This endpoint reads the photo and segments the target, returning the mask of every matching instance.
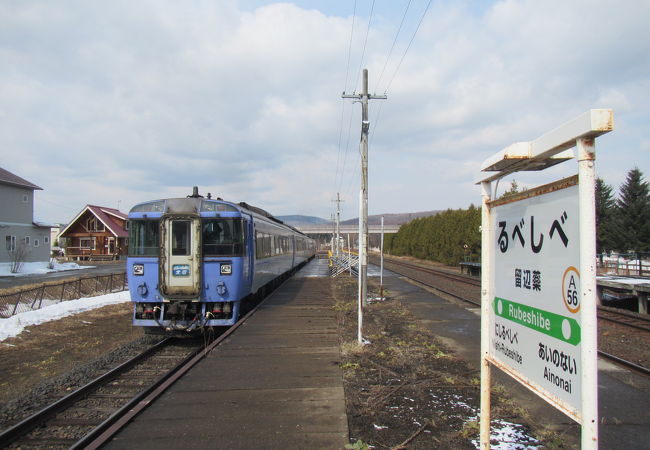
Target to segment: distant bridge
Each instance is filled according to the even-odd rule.
[[[294,227],[305,234],[311,235],[316,234],[331,234],[335,233],[335,228],[331,223],[326,225],[303,225]],[[340,225],[340,234],[357,234],[359,230],[358,225]],[[400,230],[400,225],[384,225],[384,233],[396,233]],[[369,234],[381,234],[381,225],[377,224],[378,225],[369,225],[368,230]]]

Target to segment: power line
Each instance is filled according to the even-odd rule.
[[[429,1],[421,17],[417,27],[411,38],[407,47],[393,75],[384,92],[385,95],[388,91],[398,72],[405,57],[408,52],[413,41],[424,19],[433,0],[429,0]]]
[[[355,0],[353,10],[353,15],[350,36],[347,61],[345,83],[344,87],[344,91],[347,90],[347,87],[349,79],[349,72],[351,56],[351,51],[354,31],[354,27],[356,15],[356,0]],[[341,144],[345,111],[345,106],[346,102],[342,100],[342,107],[340,129],[338,145],[337,161],[335,179],[335,184],[338,177],[340,164]]]
[[[352,26],[350,29],[350,42],[348,45],[348,60],[347,65],[345,69],[345,84],[343,87],[343,91],[347,90],[348,86],[348,81],[350,77],[350,56],[352,53],[352,37],[354,34],[354,21],[356,17],[357,13],[357,0],[354,0],[354,8],[352,11]],[[345,117],[345,102],[341,101],[341,124],[339,132],[339,145],[338,152],[336,156],[336,174],[334,178],[335,183],[338,178],[339,174],[339,165],[341,157],[341,140],[343,137],[343,121]]]
[[[362,51],[359,67],[357,79],[361,79],[361,73],[363,65],[363,59],[364,61],[368,37],[374,11],[375,1],[373,0],[368,21],[367,29]],[[344,158],[344,164],[347,159],[347,155],[349,151],[350,138],[352,123],[352,107],[350,113],[350,122],[348,130],[348,135],[347,139],[346,152]],[[341,181],[338,189],[340,192],[340,187],[342,186],[344,177],[344,172],[341,176]],[[356,0],[355,1],[355,11],[356,9]],[[350,43],[351,46],[351,40]],[[346,87],[347,90],[347,84]]]
[[[356,16],[356,8],[357,2],[355,0],[353,8],[353,16],[351,30],[348,50],[348,54],[346,72],[346,76],[344,90],[347,90],[347,88],[349,77],[349,71],[351,56],[351,52],[353,39],[354,27]]]
[[[377,128],[378,127],[379,119],[380,118],[383,105],[383,103],[380,103],[379,106],[375,115],[375,119],[373,122],[374,125],[372,129],[369,141],[371,144],[373,141],[374,136]]]
[[[400,61],[392,77],[385,90],[384,89],[384,94],[388,94],[387,93],[400,68],[403,61],[410,48],[411,45],[427,13],[429,8],[432,1],[430,0],[429,1],[422,15],[415,31],[412,36],[406,49],[400,60]],[[370,138],[370,143],[374,138],[374,136],[377,129],[382,110],[383,104],[380,103],[379,107],[376,114],[374,122],[374,126],[372,130]],[[403,23],[405,17],[411,2],[410,0],[403,17],[402,22]],[[379,86],[379,82],[378,81],[376,89],[377,90]],[[391,53],[393,48],[391,46]],[[397,38],[396,34],[395,41]],[[402,26],[400,23],[400,28]],[[394,40],[393,47],[395,43]],[[386,62],[388,62],[388,57]],[[384,67],[386,67],[386,63]],[[399,29],[398,32],[399,35]],[[390,51],[389,54],[390,57]],[[383,75],[383,69],[382,72]]]
[[[354,185],[354,181],[360,179],[361,173],[360,160],[355,159],[355,164],[349,178],[348,184],[345,190],[341,191],[348,197],[352,197],[352,189]]]
[[[405,10],[401,21],[390,49],[387,57],[377,82],[376,85],[375,92],[376,92],[380,83],[389,60],[391,56],[401,30],[405,20],[408,11],[412,0],[409,0]]]
[[[345,155],[344,153],[343,167],[341,173],[341,178],[338,191],[339,190],[340,192],[340,187],[342,186],[345,173],[345,169],[347,161],[347,157],[349,152],[350,144],[351,130],[353,121],[352,106],[350,109],[350,119],[348,129],[347,137]],[[336,178],[335,181],[336,183]]]
[[[375,2],[375,0],[373,0],[369,17],[368,22],[367,30],[364,42],[361,58],[358,71],[357,80],[360,80],[361,77],[361,73],[363,65],[363,61],[365,57],[366,46],[368,38],[370,28],[373,14]]]

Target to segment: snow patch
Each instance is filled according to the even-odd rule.
[[[52,268],[49,268],[50,263],[46,261],[41,262],[27,262],[23,263],[19,272],[17,273],[11,273],[11,263],[0,263],[0,276],[22,276],[36,274],[41,274],[60,271],[75,270],[86,269],[96,267],[94,266],[79,266],[78,264],[70,262],[64,263],[52,262]]]
[[[124,291],[98,296],[66,301],[49,305],[38,310],[21,313],[5,319],[0,319],[0,342],[10,337],[14,337],[20,334],[27,326],[36,325],[108,305],[122,303],[131,301],[129,291]]]

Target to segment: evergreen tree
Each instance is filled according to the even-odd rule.
[[[480,259],[480,252],[481,238],[479,228],[481,221],[481,210],[472,205],[466,210],[447,210],[434,216],[419,218],[401,226],[400,230],[387,241],[385,239],[385,248],[388,253],[396,255],[409,255],[417,258],[433,260],[452,265],[464,260],[466,256],[475,260]]]
[[[618,218],[620,229],[621,245],[620,250],[625,251],[650,251],[650,188],[648,182],[643,179],[643,175],[637,167],[628,172],[626,180],[620,189],[619,198],[617,202]]]
[[[606,184],[601,178],[597,178],[595,188],[596,230],[596,243],[597,253],[609,252],[618,248],[618,243],[616,229],[616,202],[613,196],[612,187]]]
[[[502,198],[510,196],[518,193],[522,191],[522,190],[526,190],[525,187],[520,188],[516,180],[513,179],[511,182],[510,188],[502,194],[500,198]]]

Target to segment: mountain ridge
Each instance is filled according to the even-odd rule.
[[[441,210],[432,210],[430,211],[424,211],[409,213],[391,213],[371,215],[368,218],[369,225],[379,225],[383,216],[385,225],[401,225],[409,222],[414,219],[424,217],[433,216],[443,211]],[[325,225],[332,224],[333,221],[314,216],[296,215],[285,215],[276,217],[291,226],[298,227],[308,225]],[[351,219],[341,221],[341,225],[351,225],[358,224],[358,217]]]

